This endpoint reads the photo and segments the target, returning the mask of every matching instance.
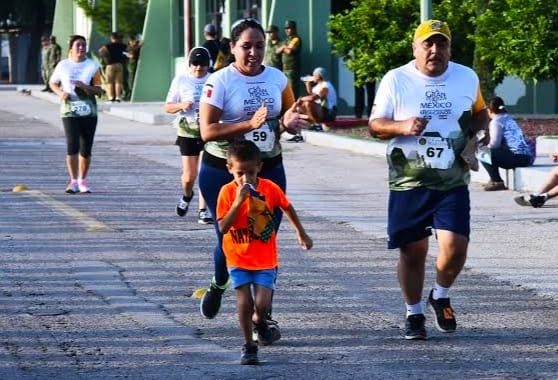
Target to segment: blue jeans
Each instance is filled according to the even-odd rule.
[[[217,200],[220,189],[226,184],[232,181],[233,177],[227,170],[210,165],[202,161],[198,178],[200,190],[215,221],[213,225],[217,236],[217,243],[213,251],[214,263],[214,274],[215,280],[218,285],[225,285],[229,278],[229,276],[226,265],[226,261],[222,247],[222,234],[220,233],[216,217]],[[279,186],[284,191],[286,191],[286,180],[285,171],[282,163],[268,169],[264,166],[258,177],[269,179]],[[277,223],[276,229],[278,229],[282,218],[282,211],[278,209],[274,212]]]
[[[499,173],[499,168],[512,169],[519,167],[526,167],[531,165],[531,159],[530,155],[524,154],[517,154],[505,148],[493,148],[491,151],[491,158],[492,164],[490,164],[480,161],[488,173],[492,182],[503,182],[503,181]]]

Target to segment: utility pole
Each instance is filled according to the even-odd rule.
[[[118,0],[112,0],[112,32],[117,32],[117,16]]]
[[[430,0],[421,0],[420,7],[420,12],[421,22],[427,20],[432,19],[432,1]]]

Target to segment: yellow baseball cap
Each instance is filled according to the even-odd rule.
[[[434,35],[439,34],[451,41],[451,33],[448,24],[442,21],[436,20],[426,20],[421,23],[417,28],[414,34],[414,41],[418,41],[421,42],[425,40]]]

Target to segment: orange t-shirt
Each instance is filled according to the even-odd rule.
[[[227,267],[254,270],[272,269],[278,266],[278,253],[275,228],[271,231],[271,236],[266,242],[255,235],[254,229],[249,221],[250,205],[252,195],[242,203],[237,218],[230,229],[223,237],[222,247],[226,257]],[[286,209],[290,203],[281,188],[270,180],[259,178],[256,190],[264,200],[267,211],[273,214],[276,208]],[[237,185],[233,180],[221,188],[218,199],[217,208],[217,220],[221,220],[229,211],[236,197]]]

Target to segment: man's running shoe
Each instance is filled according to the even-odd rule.
[[[213,224],[213,219],[210,212],[206,209],[200,209],[198,213],[198,223],[201,224],[207,225],[209,224]]]
[[[433,290],[431,290],[428,300],[429,307],[435,315],[435,324],[437,328],[440,332],[449,333],[455,332],[456,328],[456,321],[454,311],[451,306],[449,298],[441,298],[437,300],[433,300]]]
[[[543,206],[545,203],[547,199],[544,195],[537,195],[531,194],[529,200],[530,205],[535,208],[539,208]]]
[[[405,323],[405,339],[410,340],[427,340],[427,335],[425,327],[425,316],[422,314],[414,314],[408,316]]]
[[[254,324],[254,329],[253,336],[258,343],[264,346],[270,345],[281,338],[281,334],[277,322],[273,320],[267,320],[259,324]]]
[[[212,319],[218,314],[221,304],[222,295],[227,287],[223,288],[219,287],[212,281],[209,287],[206,292],[203,296],[200,301],[200,311],[203,316],[208,319]]]
[[[255,344],[246,344],[242,346],[240,361],[240,365],[257,365],[259,364],[259,360],[257,355],[258,351],[258,346]]]
[[[78,184],[79,192],[83,194],[84,193],[91,193],[91,190],[88,183],[85,179],[79,180],[78,178]]]
[[[78,184],[76,180],[71,180],[68,184],[65,190],[66,193],[70,194],[74,194],[79,192],[79,189]]]
[[[185,216],[188,210],[189,204],[189,202],[183,195],[179,200],[176,207],[176,211],[177,215],[181,217]]]

